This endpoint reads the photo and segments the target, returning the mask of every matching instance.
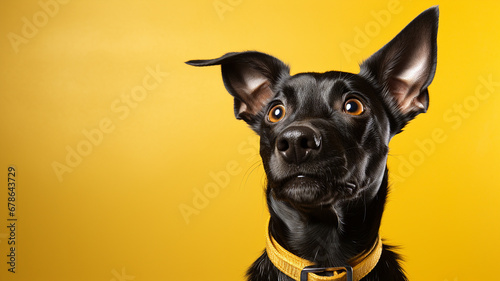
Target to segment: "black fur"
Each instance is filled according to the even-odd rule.
[[[258,52],[229,53],[217,59],[189,61],[189,65],[200,66],[221,65],[223,81],[227,90],[235,99],[234,108],[236,117],[247,122],[260,137],[260,151],[268,181],[266,192],[270,216],[269,233],[285,248],[296,255],[311,261],[321,268],[345,264],[348,260],[370,249],[377,239],[388,190],[388,171],[386,165],[389,141],[415,116],[426,111],[428,107],[428,88],[436,71],[438,7],[434,7],[422,13],[391,41],[363,63],[359,75],[335,71],[323,73],[301,73],[290,76],[288,66],[272,56]],[[374,269],[362,280],[407,280],[399,263],[400,259],[391,246],[384,245],[382,256]],[[248,271],[248,279],[253,281],[268,280],[292,280],[277,269],[264,252]]]

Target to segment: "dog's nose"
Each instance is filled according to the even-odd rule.
[[[303,126],[294,126],[288,128],[280,134],[277,140],[276,145],[277,150],[286,162],[299,164],[306,160],[310,155],[312,153],[319,150],[321,146],[321,138],[319,134],[309,127]]]

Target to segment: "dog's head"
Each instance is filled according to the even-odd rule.
[[[433,79],[436,67],[438,7],[425,11],[400,32],[395,38],[361,64],[359,74],[332,71],[324,73],[301,73],[291,76],[287,65],[276,58],[259,52],[229,53],[217,59],[188,61],[189,65],[200,66],[221,65],[222,75],[225,87],[234,98],[234,108],[236,117],[247,122],[261,137],[261,154],[269,185],[274,197],[298,207],[311,208],[377,192],[385,172],[389,141],[395,134],[399,133],[408,122],[420,113],[426,112],[429,102],[427,88]]]

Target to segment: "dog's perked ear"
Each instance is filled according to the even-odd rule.
[[[195,66],[204,66],[221,65],[222,76],[224,84],[229,93],[234,97],[234,108],[236,118],[244,120],[251,125],[258,119],[256,118],[267,104],[275,95],[273,88],[280,79],[289,76],[289,67],[281,61],[274,57],[263,53],[251,51],[241,52],[228,53],[219,58],[208,60],[192,60],[185,63]]]
[[[383,90],[384,99],[389,103],[393,115],[398,122],[394,133],[398,133],[403,128],[405,124],[419,114],[427,111],[429,103],[428,92],[427,88],[434,78],[437,60],[437,37],[439,10],[437,6],[424,11],[403,29],[396,37],[360,65],[360,75],[376,81]]]

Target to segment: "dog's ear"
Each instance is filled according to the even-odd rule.
[[[269,55],[263,53],[252,51],[247,52],[233,53],[228,53],[219,58],[208,60],[192,60],[185,63],[195,66],[204,66],[221,65],[222,76],[224,84],[227,90],[234,98],[234,108],[236,118],[244,120],[251,125],[264,107],[275,95],[273,88],[280,79],[289,76],[289,67],[281,61]]]
[[[383,88],[384,98],[391,106],[391,110],[397,119],[402,120],[402,126],[419,114],[427,111],[429,103],[428,92],[427,88],[432,81],[436,71],[437,55],[437,34],[439,10],[437,6],[424,11],[403,29],[396,37],[360,65],[360,75],[373,79]]]

